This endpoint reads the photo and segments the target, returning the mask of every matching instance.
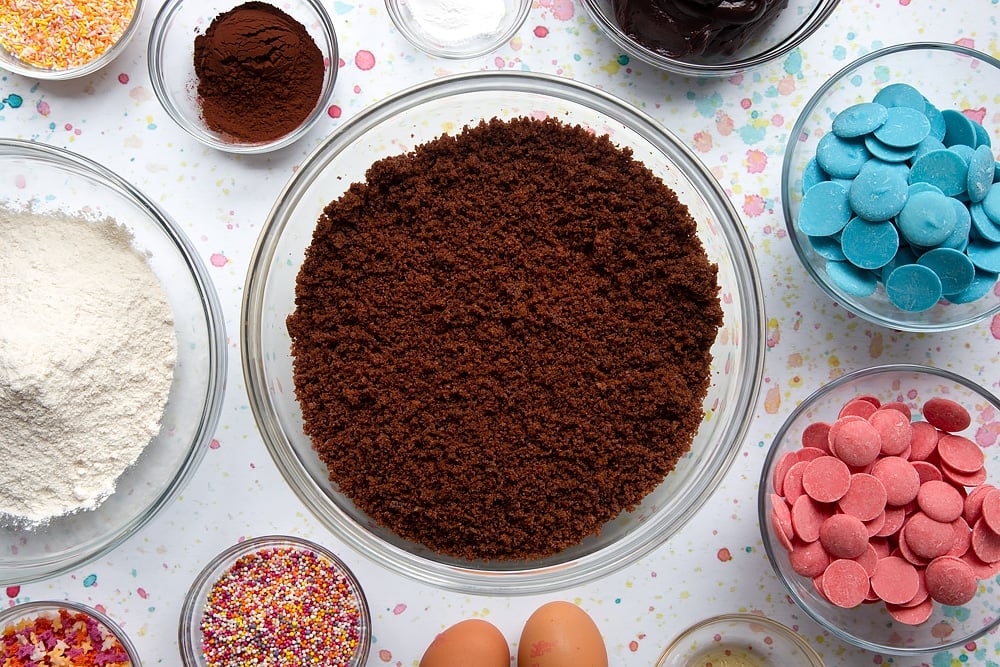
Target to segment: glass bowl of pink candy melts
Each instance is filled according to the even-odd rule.
[[[824,292],[849,311],[879,325],[906,331],[945,331],[977,323],[1000,312],[1000,174],[1000,110],[995,92],[1000,89],[1000,61],[991,56],[955,44],[913,43],[889,47],[867,54],[838,71],[811,96],[791,132],[782,167],[782,206],[789,238],[805,268]]]
[[[853,372],[825,385],[801,403],[781,426],[765,459],[759,489],[758,511],[765,550],[777,576],[796,603],[835,637],[870,651],[901,655],[932,652],[967,643],[1000,624],[1000,597],[993,592],[1000,566],[1000,399],[973,382],[948,371],[917,365],[888,365]]]

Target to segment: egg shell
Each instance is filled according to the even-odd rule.
[[[543,605],[530,616],[523,629],[518,647],[517,667],[608,667],[608,654],[603,638],[595,622],[583,609],[569,602],[555,601]]]
[[[455,624],[438,634],[428,647],[419,663],[419,667],[510,667],[511,655],[507,640],[497,628],[489,622],[479,619],[468,619]]]

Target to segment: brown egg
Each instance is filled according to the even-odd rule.
[[[544,605],[535,611],[527,621],[523,629],[518,647],[517,667],[608,667],[608,657],[603,638],[597,626],[590,616],[578,606],[568,602],[556,601]]]
[[[500,631],[489,622],[478,619],[469,619],[453,625],[437,635],[426,650],[418,667],[510,667],[511,657],[508,642]]]

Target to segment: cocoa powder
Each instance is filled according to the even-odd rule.
[[[299,127],[316,107],[324,81],[324,56],[304,26],[279,8],[263,2],[250,1],[218,15],[211,23],[205,33],[196,37],[194,45],[194,63],[203,120],[209,128],[241,142],[258,143],[278,139]]]
[[[624,510],[633,508],[660,483],[690,446],[703,417],[703,401],[710,378],[711,348],[722,321],[716,266],[708,261],[688,210],[665,184],[626,151],[580,127],[527,118],[504,122],[495,119],[421,145],[408,154],[379,160],[321,215],[296,282],[296,309],[287,321],[294,359],[294,385],[307,433],[337,487],[378,523],[441,554],[474,560],[542,558],[578,543]]]

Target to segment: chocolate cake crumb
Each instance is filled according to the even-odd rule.
[[[703,417],[703,402],[710,381],[711,349],[722,321],[716,265],[709,263],[688,210],[658,177],[608,138],[557,120],[492,120],[428,142],[406,154],[382,159],[322,213],[297,278],[295,310],[287,319],[294,360],[294,383],[307,434],[338,488],[377,523],[440,554],[471,560],[539,559],[577,544],[656,488],[688,449]]]

